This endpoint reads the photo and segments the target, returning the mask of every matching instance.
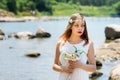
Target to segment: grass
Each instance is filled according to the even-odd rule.
[[[36,14],[34,15],[31,14],[30,11],[17,12],[17,17],[28,16],[37,16],[35,17],[40,16],[45,16],[43,15],[49,16],[69,16],[74,13],[78,12],[87,16],[94,16],[98,17],[111,16],[116,14],[116,13],[115,9],[111,6],[107,7],[109,6],[103,6],[99,7],[93,6],[82,6],[79,4],[75,4],[67,3],[69,4],[63,3],[57,3],[53,5],[52,6],[52,15],[49,13],[51,12],[40,12],[36,10],[35,9]]]
[[[77,5],[73,4],[68,4],[70,3],[67,4],[63,3],[59,3],[53,6],[53,15],[71,15],[72,13],[79,12],[87,16],[109,16],[113,14],[115,14],[115,12],[113,8],[109,6],[110,7],[104,6],[99,7],[93,6],[82,6],[78,4]]]

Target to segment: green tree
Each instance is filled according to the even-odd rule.
[[[17,10],[16,5],[16,0],[10,0],[7,2],[7,6],[8,10],[16,14],[17,14],[16,8]]]
[[[114,4],[115,9],[118,16],[120,16],[120,0],[118,3]]]
[[[5,0],[1,0],[0,3],[0,8],[2,9],[6,9],[7,11],[7,6],[6,5],[7,1]]]
[[[40,11],[45,11],[50,13],[51,15],[52,13],[52,8],[51,1],[47,0],[35,0],[37,10]]]
[[[26,8],[26,6],[27,0],[17,0],[17,10],[21,12],[28,10]]]
[[[30,0],[27,4],[27,7],[31,10],[35,10],[35,3],[31,1]]]
[[[120,1],[118,0],[105,0],[105,5],[110,6]]]

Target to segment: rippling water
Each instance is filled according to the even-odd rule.
[[[5,32],[6,36],[6,40],[4,40],[0,41],[0,80],[57,80],[58,76],[59,73],[52,70],[52,66],[55,53],[55,48],[56,42],[60,34],[64,31],[67,24],[67,20],[69,19],[62,19],[64,20],[50,21],[37,21],[19,22],[1,22],[0,25],[1,29]],[[93,40],[95,48],[96,48],[105,42],[105,38],[104,31],[106,25],[111,24],[120,24],[120,18],[105,18],[99,17],[101,18],[90,17],[92,18],[86,18],[88,28],[88,32],[91,39]],[[34,33],[37,31],[38,27],[42,27],[43,28],[47,31],[51,33],[52,36],[49,38],[43,39],[45,38],[39,39],[25,40],[21,40],[13,38],[9,38],[7,37],[9,33],[14,32],[26,31],[30,31]],[[104,72],[104,75],[96,80],[107,80],[109,71],[108,68],[111,68],[111,64],[109,65],[107,64],[108,65],[104,65],[100,72]],[[26,52],[37,51],[41,53],[41,56],[37,58],[29,58],[25,56]],[[13,48],[10,48],[11,47]]]

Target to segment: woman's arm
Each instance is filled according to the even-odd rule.
[[[89,45],[88,56],[87,54],[88,58],[88,64],[82,64],[81,67],[83,69],[91,72],[95,72],[96,70],[96,62],[94,54],[94,50],[93,43],[94,42],[90,41],[90,47]]]
[[[59,66],[59,59],[60,53],[59,49],[60,43],[58,41],[56,47],[56,52],[54,60],[53,69],[53,70],[61,72],[63,72],[63,70],[61,66]]]
[[[70,73],[74,70],[69,66],[64,68],[59,65],[59,61],[60,53],[59,48],[61,43],[59,41],[56,46],[56,52],[53,66],[53,70],[60,72],[63,72]]]

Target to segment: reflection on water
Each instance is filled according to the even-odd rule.
[[[0,80],[47,80],[51,79],[52,80],[56,80],[58,76],[58,73],[52,70],[52,66],[55,52],[55,48],[56,42],[60,34],[64,31],[67,24],[67,19],[63,20],[54,21],[50,21],[42,22],[44,21],[18,22],[8,22],[0,23],[0,25],[1,29],[5,32],[6,36],[6,40],[0,41]],[[119,24],[120,18],[86,18],[88,28],[88,32],[90,37],[94,42],[94,44],[95,48],[96,48],[102,44],[104,43],[105,39],[104,33],[104,29],[107,24]],[[26,31],[30,31],[34,33],[36,33],[37,30],[40,26],[46,30],[51,33],[52,36],[49,38],[35,39],[25,40],[21,40],[13,38],[8,38],[7,35],[12,32]],[[114,65],[110,64],[105,64],[101,70],[101,72],[104,72],[104,75],[100,78],[96,79],[99,80],[107,80],[109,71],[108,69],[109,69]],[[26,53],[31,51],[37,51],[41,53],[41,56],[37,58],[29,58],[25,56]],[[47,75],[48,77],[45,76]]]

